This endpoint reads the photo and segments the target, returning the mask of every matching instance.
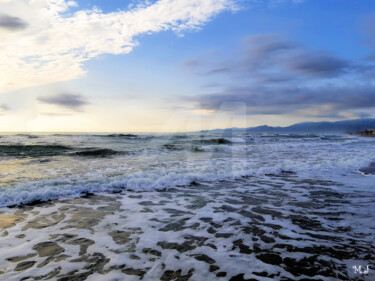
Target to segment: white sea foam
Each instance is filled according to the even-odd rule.
[[[226,280],[243,273],[245,279],[270,280],[269,277],[259,277],[255,272],[266,272],[280,278],[293,276],[287,268],[273,265],[259,259],[259,254],[269,253],[294,259],[297,265],[303,258],[310,258],[312,250],[322,251],[318,259],[326,260],[323,269],[330,268],[332,264],[353,263],[351,258],[337,258],[337,254],[349,247],[349,257],[359,256],[358,260],[364,261],[373,244],[373,191],[367,196],[357,196],[357,186],[346,192],[344,185],[339,187],[341,192],[327,197],[336,201],[333,205],[331,200],[312,200],[311,190],[306,189],[303,179],[274,177],[262,182],[257,178],[248,178],[240,181],[204,184],[204,189],[199,186],[177,189],[172,192],[145,192],[137,196],[113,195],[83,199],[30,208],[8,210],[7,215],[23,216],[15,226],[7,229],[7,234],[0,239],[0,246],[3,250],[0,256],[0,269],[3,273],[3,280],[9,280],[46,275],[59,267],[59,278],[68,273],[70,277],[85,272],[94,273],[86,280],[140,280],[139,276],[124,274],[123,269],[141,269],[144,273],[143,280],[159,280],[165,273],[179,270],[183,276],[193,269],[192,280],[217,280],[217,272],[227,272]],[[223,173],[223,168],[207,167],[202,171],[203,166],[196,163],[183,167],[191,173],[182,174],[182,169],[170,164],[167,169],[132,173],[107,180],[87,183],[87,189],[123,188],[128,184],[140,190],[146,190],[153,185],[157,189],[165,186],[184,184],[194,179],[219,179],[220,175],[224,177],[235,177],[251,169],[241,170],[238,158],[231,163],[234,168]],[[59,260],[37,255],[34,246],[45,241],[54,242],[64,249],[65,259]],[[8,257],[21,257],[32,254],[29,261],[35,261],[35,265],[23,271],[15,271],[16,263],[9,261]],[[314,220],[318,219],[322,226],[305,229],[293,221],[295,217]],[[83,188],[80,182],[64,181],[49,182],[49,186],[65,186],[65,190]],[[186,251],[180,251],[175,247],[163,247],[159,242],[181,244],[185,242],[193,247]],[[210,271],[212,265],[193,257],[203,254],[214,260],[213,264],[221,268],[215,272]],[[278,167],[264,167],[260,170],[251,170],[260,174],[291,166],[294,162]],[[88,239],[94,243],[86,248],[87,253],[80,253],[84,247],[72,241]],[[117,243],[111,232],[128,234],[125,243]],[[326,187],[317,181],[312,185],[323,193],[335,187],[335,183]],[[259,248],[258,252],[246,253],[236,246],[236,241],[252,249]],[[281,216],[256,212],[259,201],[264,210],[280,212]],[[347,173],[345,178],[359,180],[362,176]],[[274,245],[290,245],[291,250],[279,248]],[[338,164],[329,171],[343,171]],[[218,166],[223,162],[210,159],[209,163],[214,163]],[[86,221],[94,221],[93,225],[82,227]],[[274,238],[274,242],[263,240],[264,236]],[[147,249],[157,250],[158,255],[150,254]],[[45,231],[40,231],[40,224],[46,223]],[[168,225],[178,225],[169,230],[163,229]],[[320,279],[329,280],[333,278],[315,275]],[[281,186],[275,197],[275,185]],[[301,268],[312,269],[309,263]],[[56,216],[64,219],[55,223]],[[312,206],[304,206],[303,202],[309,202]],[[366,186],[373,187],[372,183],[367,181]],[[330,214],[336,217],[335,221],[330,219]],[[347,227],[348,231],[335,231]],[[316,167],[320,174],[323,167]],[[228,238],[217,234],[229,234]],[[312,276],[300,276],[306,279]],[[340,194],[346,197],[339,199]],[[259,219],[248,214],[263,218]],[[301,172],[306,168],[300,167]]]
[[[108,138],[89,136],[80,136],[72,139],[68,136],[40,136],[27,142],[39,142],[69,146],[78,149],[83,145],[87,147],[99,147],[121,151],[131,151],[135,153],[110,157],[91,157],[57,156],[45,158],[51,162],[31,161],[5,158],[7,169],[3,174],[0,191],[0,207],[29,203],[34,201],[76,197],[86,193],[122,191],[153,191],[188,185],[194,182],[209,182],[230,179],[235,179],[245,176],[263,176],[267,174],[276,174],[286,171],[330,178],[337,174],[346,174],[347,178],[375,160],[375,151],[374,140],[348,136],[311,137],[285,136],[275,136],[253,135],[254,142],[244,143],[246,136],[239,135],[228,138],[232,144],[219,144],[199,145],[194,152],[190,143],[182,144],[183,150],[172,150],[160,149],[166,140],[170,143],[170,137],[155,138],[145,142],[127,141],[125,137],[121,142]],[[195,141],[197,136],[187,136]],[[9,137],[6,143],[10,143],[13,138]],[[208,136],[217,139],[221,136]],[[16,136],[17,141],[22,136]]]
[[[237,137],[233,137],[229,138],[224,138],[230,142],[235,143],[244,143],[247,141],[243,138]]]

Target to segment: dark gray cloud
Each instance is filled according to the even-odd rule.
[[[296,43],[283,36],[276,34],[262,34],[248,37],[244,40],[242,52],[235,57],[227,60],[218,62],[214,64],[203,59],[191,59],[185,63],[185,67],[196,68],[198,73],[208,75],[223,74],[227,74],[232,77],[240,77],[242,81],[246,77],[264,82],[284,82],[287,80],[309,79],[316,78],[320,79],[324,78],[328,79],[338,77],[344,74],[357,71],[357,68],[349,61],[328,52],[312,50],[306,47]]]
[[[241,52],[224,61],[219,57],[217,63],[194,60],[194,64],[189,65],[197,68],[199,74],[205,73],[211,84],[217,86],[212,88],[202,87],[202,92],[209,92],[186,98],[194,107],[202,109],[236,111],[239,106],[246,106],[248,114],[281,114],[296,113],[308,116],[317,116],[335,118],[349,115],[345,113],[356,111],[367,110],[375,107],[375,85],[371,84],[370,76],[375,77],[375,67],[367,62],[353,62],[326,51],[313,50],[277,34],[262,34],[248,37],[244,40]]]
[[[298,111],[315,106],[322,106],[327,109],[325,114],[331,115],[335,112],[352,109],[363,109],[375,107],[375,86],[369,85],[358,85],[347,87],[327,86],[314,88],[306,87],[289,86],[285,87],[255,87],[229,88],[219,93],[208,94],[187,98],[190,102],[194,102],[197,107],[213,110],[222,110],[224,104],[242,104],[246,106],[249,114],[283,114]],[[231,109],[236,111],[236,108]]]
[[[0,14],[0,28],[6,29],[12,31],[16,31],[25,29],[28,25],[25,21],[20,18],[4,14]]]
[[[291,59],[285,62],[286,67],[293,71],[308,75],[319,77],[328,78],[340,75],[341,74],[350,69],[351,65],[348,61],[325,52],[306,52],[306,53],[292,57]]]
[[[67,108],[73,110],[78,111],[82,111],[83,107],[89,103],[84,97],[78,94],[70,93],[62,93],[57,95],[48,97],[39,97],[38,100],[39,101],[43,103],[52,104]]]

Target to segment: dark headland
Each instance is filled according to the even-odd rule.
[[[370,128],[375,128],[375,118],[365,118],[363,119],[344,120],[342,121],[330,122],[326,121],[322,122],[308,122],[298,123],[290,126],[284,127],[274,127],[265,125],[256,127],[240,128],[233,127],[235,128],[218,129],[201,131],[202,132],[218,133],[233,132],[256,133],[347,133],[362,132]]]

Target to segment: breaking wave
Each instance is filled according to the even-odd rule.
[[[13,187],[9,187],[1,188],[0,197],[0,207],[14,206],[33,203],[34,202],[44,202],[57,199],[63,199],[79,197],[88,193],[131,191],[139,192],[146,191],[160,191],[171,188],[182,186],[187,186],[194,183],[210,182],[218,180],[233,179],[254,174],[255,173],[244,170],[221,172],[212,170],[201,173],[197,172],[179,171],[139,172],[135,173],[102,180],[77,182],[73,180],[46,180],[35,182],[30,182],[20,183]],[[273,170],[274,173],[279,170]]]
[[[122,134],[120,133],[118,134],[100,135],[95,135],[98,137],[116,138],[120,139],[137,140],[146,140],[154,138],[154,136],[146,135],[127,134]]]
[[[89,149],[75,152],[71,155],[74,155],[84,157],[104,157],[116,155],[123,154],[123,152],[117,151],[110,149],[102,149],[98,148],[100,149]]]
[[[263,177],[272,174],[288,176],[316,175],[321,179],[325,174],[329,177],[346,175],[348,179],[359,170],[374,161],[375,149],[375,139],[365,139],[348,136],[322,135],[306,138],[306,134],[300,138],[293,137],[281,139],[272,136],[267,139],[260,134],[256,135],[245,135],[225,136],[212,134],[203,136],[195,134],[185,135],[159,135],[147,142],[133,140],[144,135],[117,134],[110,137],[106,135],[76,135],[66,138],[53,135],[41,136],[37,140],[27,139],[26,144],[19,144],[19,136],[12,137],[4,136],[0,143],[0,155],[3,164],[0,168],[2,178],[0,190],[0,207],[17,205],[63,198],[74,198],[89,193],[128,191],[148,191],[161,190],[198,183],[237,179],[246,176]],[[9,160],[4,157],[16,157],[22,160],[13,159],[12,164],[15,168],[14,172],[6,166]],[[38,181],[33,177],[26,174],[38,175]],[[25,172],[19,173],[20,166]],[[22,158],[35,158],[26,160]]]
[[[61,145],[0,145],[0,156],[8,156],[21,158],[26,157],[38,157],[53,156],[62,155],[68,151],[69,151],[73,148]]]
[[[131,139],[138,138],[138,135],[132,134],[108,134],[110,135],[105,135],[105,137],[109,137],[122,138],[127,138]]]
[[[203,144],[211,145],[228,144],[232,143],[231,141],[225,138],[214,138],[212,139],[203,139],[191,141],[194,143]]]
[[[315,171],[320,175],[327,171],[332,178],[331,163],[325,163],[313,165],[309,163],[303,164],[297,161],[297,163],[280,162],[278,165],[268,165],[261,167],[248,167],[245,163],[241,162],[227,163],[228,165],[218,167],[216,163],[210,164],[208,161],[205,166],[186,169],[160,169],[156,170],[135,172],[119,176],[78,181],[76,179],[54,180],[44,180],[33,182],[23,182],[11,187],[5,187],[0,189],[0,207],[14,206],[33,203],[34,202],[43,202],[58,199],[64,199],[78,197],[91,193],[133,191],[131,192],[161,191],[172,188],[187,186],[198,183],[206,183],[225,180],[236,180],[244,177],[255,176],[259,177],[276,175],[295,176],[296,174]],[[361,167],[370,163],[368,159],[349,163],[344,161],[338,162],[334,168],[337,172],[344,169],[356,170]]]

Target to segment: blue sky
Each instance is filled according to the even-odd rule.
[[[241,1],[229,0],[211,1],[197,0],[194,7],[191,1],[182,0],[140,1],[89,1],[39,0],[32,3],[25,0],[2,1],[0,3],[0,33],[5,49],[0,55],[6,63],[0,64],[0,70],[5,74],[0,82],[0,131],[117,131],[156,132],[222,128],[230,126],[287,125],[302,121],[336,120],[375,116],[375,99],[374,70],[375,32],[371,30],[375,23],[375,1],[310,0],[300,1],[285,0]]]

